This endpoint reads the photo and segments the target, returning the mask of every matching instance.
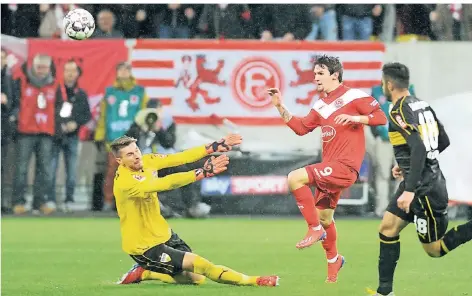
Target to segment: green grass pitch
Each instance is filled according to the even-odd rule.
[[[378,243],[377,228],[379,221],[367,220],[337,220],[340,253],[346,257],[347,262],[340,274],[337,284],[325,285],[326,263],[321,245],[300,251],[295,248],[295,243],[305,235],[305,223],[300,219],[244,219],[170,220],[171,226],[196,252],[214,262],[251,275],[276,274],[281,277],[280,286],[275,288],[245,287],[228,286],[209,282],[201,286],[177,286],[152,281],[136,285],[118,286],[113,283],[134,263],[121,249],[118,219],[106,218],[3,218],[2,226],[2,296],[53,296],[58,295],[73,296],[178,295],[227,296],[238,295],[303,296],[310,295],[347,296],[365,295],[365,286],[375,288],[377,283],[377,269]],[[434,259],[427,257],[417,239],[413,226],[409,226],[402,235],[402,253],[396,273],[396,296],[453,296],[472,295],[472,244],[463,246],[444,258]],[[459,223],[454,221],[449,227]]]

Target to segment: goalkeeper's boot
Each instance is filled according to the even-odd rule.
[[[142,275],[145,270],[137,264],[135,264],[127,273],[123,275],[119,281],[118,280],[117,284],[131,284],[140,283],[142,280]]]
[[[369,288],[366,289],[366,290],[368,294],[368,295],[375,296],[395,296],[393,292],[388,293],[390,294],[385,295],[378,293],[376,293],[378,292]]]
[[[279,282],[280,278],[277,276],[262,276],[257,278],[257,285],[260,286],[265,286],[272,287],[279,286]]]
[[[326,237],[327,236],[326,232],[323,227],[320,226],[320,230],[316,230],[311,227],[309,228],[307,233],[304,239],[296,244],[297,249],[301,249],[309,247],[319,241],[323,241]]]
[[[336,261],[332,263],[329,263],[328,261],[328,275],[325,282],[328,283],[336,283],[337,281],[338,274],[340,270],[343,266],[345,262],[345,260],[343,256],[339,255]]]

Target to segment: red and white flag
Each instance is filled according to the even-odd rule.
[[[270,87],[276,87],[282,90],[285,105],[296,115],[305,115],[319,97],[313,79],[313,63],[316,55],[323,54],[333,55],[339,57],[344,67],[343,78],[345,85],[355,88],[359,88],[369,93],[373,86],[380,84],[381,70],[385,47],[382,43],[362,42],[320,42],[262,43],[258,41],[190,41],[186,40],[172,41],[150,40],[138,40],[131,50],[131,59],[134,75],[140,84],[144,85],[149,96],[171,106],[177,122],[200,124],[217,123],[218,118],[226,118],[238,124],[251,125],[273,125],[282,124],[280,117],[272,105],[266,89]]]

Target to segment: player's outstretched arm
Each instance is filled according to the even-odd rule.
[[[212,143],[206,145],[207,154],[212,154],[216,152],[226,152],[231,151],[233,146],[236,146],[241,144],[243,139],[241,135],[237,134],[228,134],[228,135],[221,139]]]
[[[147,193],[166,191],[182,187],[199,180],[213,176],[227,170],[227,166],[229,163],[229,157],[223,154],[217,157],[212,157],[206,161],[203,167],[198,169],[180,173],[171,174],[165,177],[161,178],[148,179],[134,180],[134,185],[124,192],[131,197],[145,197]]]
[[[200,146],[193,148],[188,149],[182,152],[167,155],[151,154],[144,156],[148,163],[153,167],[159,169],[178,166],[189,163],[195,162],[210,154],[217,152],[227,152],[232,150],[233,146],[239,145],[242,143],[242,139],[241,135],[237,134],[230,134],[219,140],[209,144]]]
[[[304,135],[314,130],[318,125],[319,127],[317,113],[313,110],[306,116],[302,118],[297,117],[292,115],[286,107],[282,103],[282,97],[280,91],[276,88],[268,88],[268,93],[271,97],[273,105],[274,105],[280,114],[285,123],[298,135]]]

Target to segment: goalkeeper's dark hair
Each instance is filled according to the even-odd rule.
[[[126,136],[122,136],[114,140],[110,145],[111,151],[115,157],[120,157],[120,153],[121,149],[133,143],[136,143],[137,141],[135,138],[131,137],[124,135]]]
[[[383,76],[385,81],[389,81],[393,84],[395,88],[402,89],[408,89],[410,84],[410,76],[408,67],[406,65],[396,62],[388,63],[383,66],[382,70]]]
[[[338,81],[341,82],[343,81],[343,67],[338,57],[326,55],[319,55],[315,57],[315,61],[313,67],[317,66],[315,65],[321,66],[325,66],[328,70],[330,74],[331,75],[337,72],[338,74]]]

